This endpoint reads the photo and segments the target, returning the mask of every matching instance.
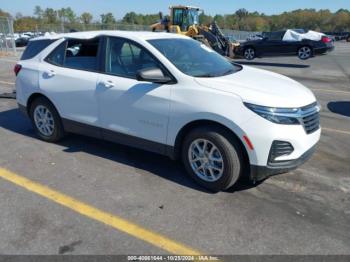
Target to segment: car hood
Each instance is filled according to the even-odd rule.
[[[212,78],[195,78],[195,81],[199,84],[203,86],[216,89],[222,91],[232,93],[242,98],[243,102],[246,102],[263,106],[289,108],[296,107],[300,107],[311,104],[317,100],[314,95],[310,90],[299,83],[285,76],[268,71],[254,68],[247,66],[243,66],[242,70],[233,74],[225,76]]]

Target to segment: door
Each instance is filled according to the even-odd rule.
[[[39,79],[40,83],[40,87],[45,94],[50,98],[56,107],[61,117],[65,120],[69,120],[95,126],[99,126],[98,113],[98,102],[95,95],[98,76],[98,53],[100,40],[98,39],[87,40],[71,39],[60,44],[45,60],[40,66],[40,74]]]
[[[170,102],[170,93],[172,85],[136,81],[136,75],[138,70],[157,67],[164,69],[160,63],[143,47],[136,43],[125,39],[109,37],[106,42],[105,74],[100,74],[98,88],[98,94],[100,106],[100,117],[103,128],[105,129],[103,133],[106,139],[112,140],[122,143],[130,140],[131,143],[139,143],[135,146],[142,147],[140,139],[147,141],[165,144],[166,140]]]
[[[284,35],[284,31],[280,31],[276,32],[270,32],[264,35],[267,36],[262,40],[261,41],[261,49],[264,54],[273,56],[274,55],[278,55],[287,53],[286,47],[288,47],[284,44],[287,42],[282,41]]]

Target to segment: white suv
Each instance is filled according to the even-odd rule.
[[[43,37],[31,40],[20,61],[15,67],[17,98],[20,109],[28,114],[39,137],[45,141],[54,142],[62,138],[66,132],[80,133],[166,155],[174,159],[181,158],[190,176],[203,186],[214,191],[224,190],[235,184],[240,177],[245,176],[253,181],[259,181],[271,175],[282,173],[297,167],[309,158],[320,138],[319,107],[312,92],[300,84],[284,76],[230,62],[202,44],[187,37],[166,33],[99,31],[73,33]]]

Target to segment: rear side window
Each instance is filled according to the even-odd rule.
[[[273,32],[269,33],[268,38],[270,40],[282,40],[283,37],[285,33],[285,31],[279,31],[277,32]]]
[[[52,64],[70,68],[91,71],[97,71],[98,67],[98,54],[100,39],[96,38],[97,39],[85,40],[71,39],[64,42],[60,45],[52,52],[49,55],[45,60]]]
[[[44,40],[39,40],[29,41],[28,45],[22,55],[21,60],[26,60],[30,59],[34,57],[56,40],[52,40],[46,39]]]
[[[45,60],[50,63],[59,66],[63,66],[65,57],[65,54],[67,42],[64,42],[59,45],[59,46],[54,49]]]

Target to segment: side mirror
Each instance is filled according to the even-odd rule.
[[[161,69],[157,68],[147,68],[138,71],[136,77],[138,81],[144,81],[148,82],[157,83],[163,84],[171,82],[173,80],[169,77],[164,75]]]

